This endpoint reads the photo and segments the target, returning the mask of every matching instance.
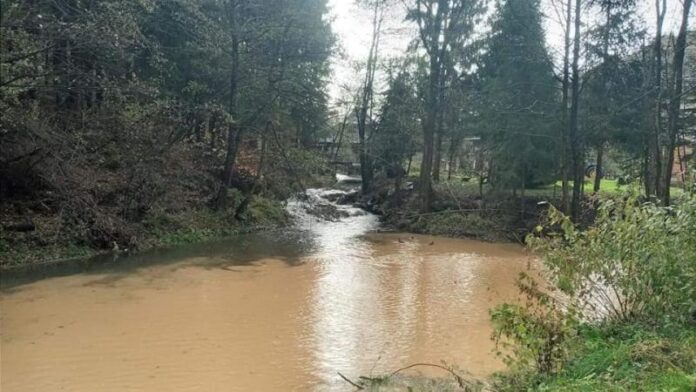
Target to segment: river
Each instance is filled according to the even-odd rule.
[[[498,303],[518,297],[514,279],[531,261],[520,246],[396,233],[379,233],[377,218],[349,207],[338,207],[349,216],[328,221],[303,213],[303,203],[297,201],[289,205],[299,224],[288,230],[242,235],[228,240],[143,253],[129,257],[105,258],[82,263],[6,273],[2,277],[1,306],[0,388],[3,392],[62,391],[336,391],[353,390],[337,376],[337,371],[349,377],[382,374],[416,362],[449,363],[479,378],[504,368],[494,353],[488,310]],[[445,375],[434,370],[422,369],[430,376]]]

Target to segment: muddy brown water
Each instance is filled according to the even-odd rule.
[[[479,378],[504,368],[494,354],[488,311],[495,304],[518,297],[513,279],[530,264],[530,259],[519,246],[393,233],[369,233],[376,228],[376,218],[363,214],[336,222],[310,222],[301,230],[245,235],[226,241],[147,253],[117,260],[101,259],[89,263],[2,274],[0,388],[3,392],[46,391],[334,391],[352,390],[336,373],[352,377],[382,374],[416,362],[449,363]],[[421,369],[428,376],[445,376],[434,370]]]

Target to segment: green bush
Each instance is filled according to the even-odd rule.
[[[532,369],[540,374],[555,373],[560,369],[566,359],[568,350],[567,341],[575,335],[579,324],[577,315],[572,308],[565,308],[564,303],[542,289],[536,281],[525,273],[518,279],[518,286],[526,298],[526,302],[522,304],[502,304],[490,312],[494,328],[497,346],[504,348],[497,353],[503,357],[506,364],[514,371]]]
[[[654,322],[682,321],[690,317],[696,309],[696,199],[692,197],[676,207],[670,208],[659,207],[651,203],[642,204],[633,198],[623,201],[604,200],[599,209],[595,224],[587,230],[578,230],[568,218],[556,210],[550,212],[550,226],[560,226],[560,232],[528,238],[532,247],[543,254],[545,264],[551,275],[552,281],[573,303],[585,316],[622,321],[643,320]]]
[[[261,226],[274,225],[284,225],[289,223],[290,218],[282,203],[278,201],[267,198],[259,197],[254,197],[251,202],[248,209],[248,214],[253,224]]]
[[[691,391],[696,383],[696,243],[696,200],[692,195],[674,208],[660,207],[650,203],[639,203],[635,198],[602,201],[594,226],[582,231],[556,209],[551,209],[548,227],[538,227],[536,235],[528,236],[529,245],[542,255],[549,287],[540,287],[534,279],[523,274],[518,283],[527,301],[521,304],[504,304],[491,311],[497,342],[507,349],[500,353],[511,367],[509,372],[498,378],[500,390],[571,390],[581,391],[604,390],[662,390]]]

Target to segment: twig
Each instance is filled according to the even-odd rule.
[[[461,388],[465,388],[466,381],[459,375],[451,369],[444,366],[435,364],[427,363],[417,363],[401,368],[391,373],[388,377],[392,377],[402,371],[421,366],[438,368],[446,371],[453,375]]]
[[[355,387],[360,390],[363,390],[364,388],[364,387],[352,381],[345,376],[339,372],[336,373],[344,380]]]

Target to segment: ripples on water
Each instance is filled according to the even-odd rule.
[[[337,206],[350,216],[331,222],[306,214],[306,201],[294,200],[287,207],[298,220],[298,227],[284,231],[245,235],[224,241],[146,253],[118,260],[104,259],[81,265],[52,267],[3,275],[2,299],[2,345],[0,389],[5,392],[62,390],[83,391],[229,391],[348,390],[336,372],[353,377],[387,372],[411,363],[447,361],[479,377],[502,368],[493,354],[487,310],[496,303],[515,297],[514,277],[527,266],[527,258],[518,246],[394,233],[376,233],[378,218],[351,207]],[[308,191],[309,203],[325,203],[326,191]]]

